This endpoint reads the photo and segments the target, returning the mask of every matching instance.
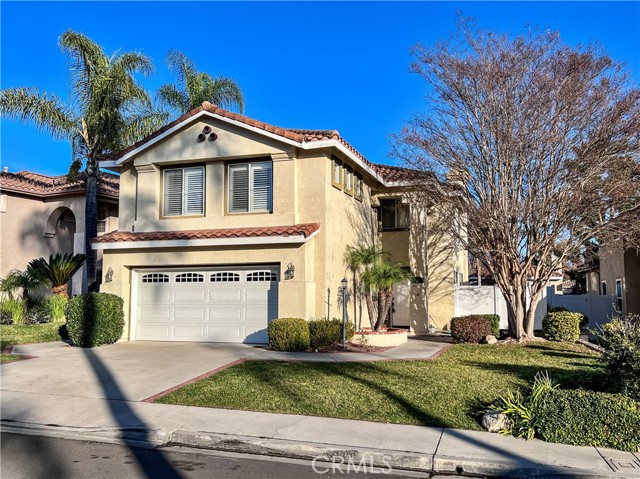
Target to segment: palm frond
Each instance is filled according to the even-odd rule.
[[[161,104],[165,105],[169,108],[178,112],[181,114],[189,110],[190,105],[188,96],[185,92],[178,89],[175,85],[169,84],[165,84],[159,88],[156,97]]]
[[[126,52],[114,58],[113,64],[116,68],[121,69],[130,74],[140,73],[146,76],[152,74],[155,70],[150,58],[139,52]]]
[[[28,269],[33,275],[45,278],[51,283],[51,287],[54,288],[65,285],[71,280],[73,276],[84,264],[86,257],[82,254],[58,254],[54,255],[50,255],[48,263],[44,258],[33,259],[28,265]]]
[[[205,95],[209,101],[223,108],[228,109],[237,108],[241,114],[244,110],[244,97],[238,84],[233,79],[226,77],[216,77],[207,87],[205,91]]]
[[[44,91],[41,95],[36,88],[11,88],[0,91],[0,113],[7,118],[17,120],[23,123],[27,122],[31,123],[40,131],[48,132],[56,139],[68,139],[76,127],[74,114],[56,95],[49,95]]]
[[[177,50],[171,49],[167,54],[166,61],[170,71],[177,76],[177,84],[180,89],[184,91],[188,90],[189,79],[198,73],[193,62],[181,52]]]

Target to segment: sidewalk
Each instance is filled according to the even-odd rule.
[[[157,404],[143,401],[151,390],[159,393],[165,383],[157,378],[169,375],[172,381],[180,381],[177,371],[167,369],[169,362],[161,363],[162,358],[172,353],[195,350],[194,357],[181,357],[185,365],[201,361],[196,348],[180,349],[176,346],[142,345],[135,347],[130,343],[119,348],[108,347],[85,350],[41,345],[39,353],[44,354],[49,347],[52,355],[2,367],[2,406],[0,427],[2,431],[149,446],[181,445],[227,451],[312,459],[318,456],[374,465],[442,474],[463,474],[500,477],[585,477],[589,478],[640,477],[640,455],[590,447],[575,447],[538,441],[526,441],[484,432],[376,423],[326,418]],[[215,363],[230,361],[253,351],[252,358],[277,359],[262,349],[218,348],[220,356]],[[69,381],[52,391],[53,383],[84,364],[83,381]],[[135,351],[159,367],[151,370],[147,365],[135,374],[130,371]],[[410,357],[427,356],[427,350],[415,341],[403,351]],[[51,374],[46,386],[39,387],[22,376],[30,376],[33,381]],[[146,384],[131,385],[121,383],[125,380],[141,380],[147,375]],[[66,364],[69,368],[60,372],[61,364]],[[156,350],[157,356],[149,357]]]

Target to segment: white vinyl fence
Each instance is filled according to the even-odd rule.
[[[500,289],[496,286],[456,286],[454,292],[454,315],[457,317],[472,314],[496,314],[500,316],[500,329],[508,329],[507,310],[506,303]],[[543,291],[543,295],[536,308],[535,315],[534,329],[538,330],[542,328],[542,321],[547,311],[546,291]]]
[[[615,299],[614,295],[595,295],[591,294],[573,295],[561,295],[555,294],[552,287],[547,288],[549,306],[554,307],[564,307],[573,312],[579,312],[589,317],[589,327],[592,328],[610,321],[612,317],[616,315],[614,307]]]

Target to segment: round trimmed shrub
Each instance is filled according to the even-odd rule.
[[[125,324],[124,320],[123,299],[118,296],[107,293],[87,293],[89,294],[74,297],[69,300],[64,310],[69,335],[76,346],[85,347],[93,347],[106,344],[113,344],[121,338]]]
[[[492,335],[492,331],[491,322],[487,315],[471,315],[469,316],[465,316],[452,318],[451,323],[451,335],[453,340],[458,343],[478,343],[488,335]]]
[[[279,351],[286,351],[290,352],[297,351],[306,351],[310,346],[310,340],[309,325],[307,321],[301,318],[278,318],[268,323],[268,333],[269,345],[271,349]]]
[[[579,313],[575,313],[564,311],[553,311],[547,313],[542,323],[543,334],[546,339],[552,341],[559,341],[576,342],[580,334],[580,325],[583,315]]]
[[[325,318],[313,320],[308,323],[310,335],[310,344],[311,348],[320,350],[328,348],[337,343],[341,343],[343,338],[342,329],[342,320],[335,318],[329,320]],[[346,339],[349,340],[354,336],[355,329],[352,323],[347,322],[346,335]]]

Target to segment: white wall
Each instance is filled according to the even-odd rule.
[[[508,315],[506,303],[503,294],[497,286],[456,286],[454,293],[454,305],[455,317],[473,314],[498,314],[500,317],[500,329],[508,329]],[[535,315],[534,330],[542,329],[542,321],[547,311],[546,292],[543,291],[543,295],[536,308]]]
[[[613,295],[596,295],[592,294],[576,295],[558,295],[553,293],[552,289],[548,288],[548,300],[549,306],[556,307],[562,306],[573,312],[579,312],[589,317],[589,327],[592,328],[610,321],[612,317],[616,315],[614,308],[615,298]]]

